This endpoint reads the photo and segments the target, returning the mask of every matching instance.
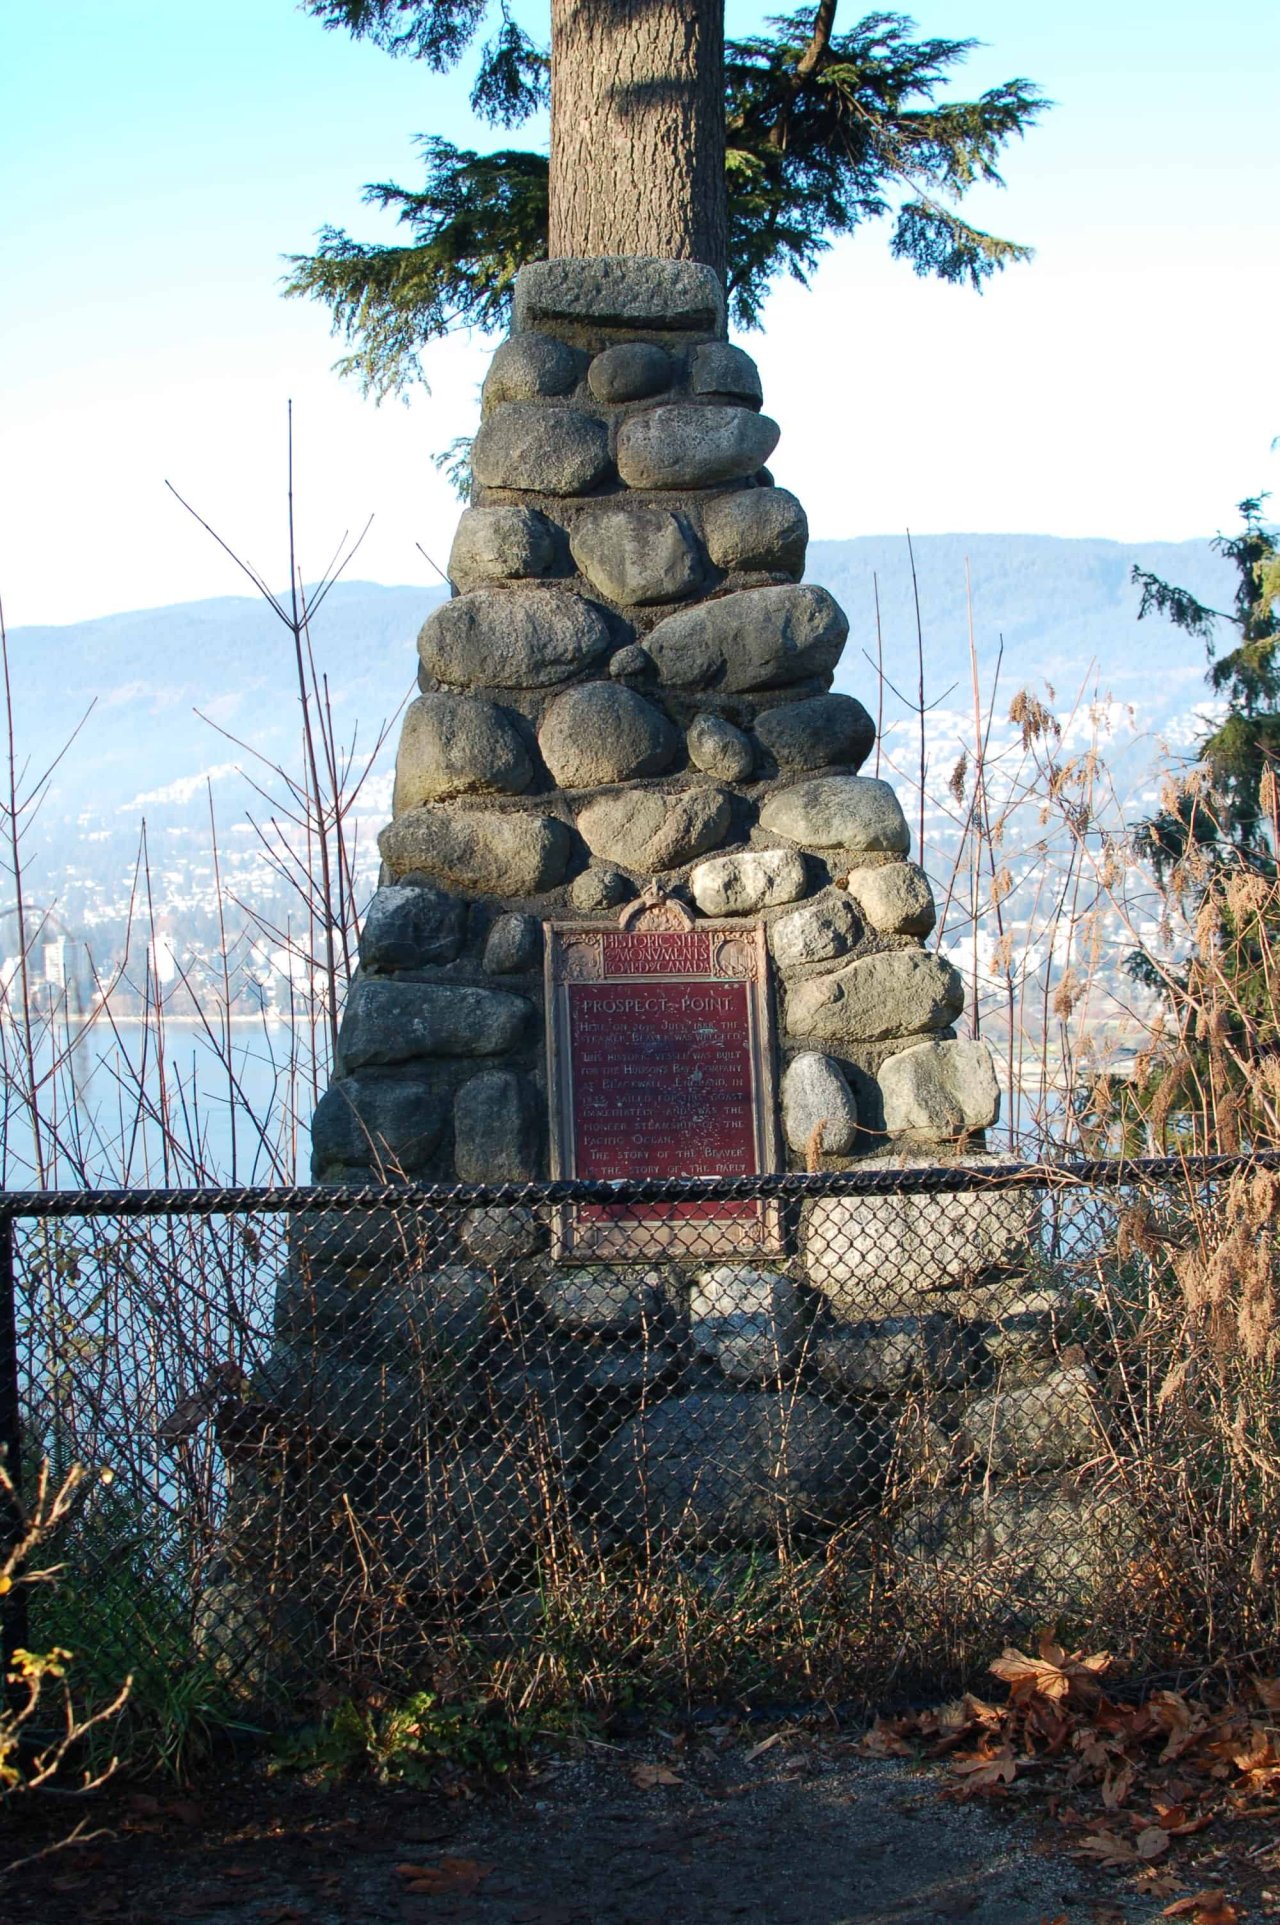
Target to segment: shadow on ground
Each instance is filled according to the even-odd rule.
[[[1161,1916],[1161,1903],[1063,1856],[1032,1819],[948,1802],[934,1773],[855,1757],[851,1740],[781,1734],[762,1746],[705,1739],[625,1748],[596,1744],[496,1790],[452,1795],[365,1786],[327,1789],[269,1779],[169,1797],[121,1789],[92,1816],[105,1834],[17,1873],[0,1888],[0,1914],[17,1925],[106,1920],[125,1925],[413,1925],[447,1919],[474,1925],[690,1925],[690,1921],[792,1922],[797,1925],[917,1925],[953,1920],[990,1925],[1145,1925]],[[6,1860],[40,1845],[29,1820],[3,1842]]]

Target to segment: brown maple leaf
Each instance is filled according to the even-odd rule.
[[[1089,1858],[1108,1866],[1129,1865],[1141,1862],[1134,1846],[1110,1831],[1100,1831],[1087,1835],[1072,1851],[1072,1855]]]
[[[1239,1917],[1238,1909],[1227,1899],[1222,1889],[1209,1889],[1182,1898],[1164,1909],[1163,1916],[1170,1918],[1190,1918],[1193,1925],[1235,1925]]]
[[[396,1871],[403,1881],[405,1891],[412,1894],[473,1896],[494,1867],[473,1860],[445,1855],[435,1867],[405,1863],[397,1866]]]
[[[1016,1776],[1017,1762],[1012,1746],[1006,1744],[994,1752],[989,1749],[961,1758],[952,1759],[951,1771],[965,1781],[957,1789],[959,1795],[966,1796],[1013,1783]]]
[[[1115,1810],[1124,1805],[1137,1774],[1137,1764],[1131,1761],[1113,1770],[1108,1770],[1102,1786],[1102,1803],[1107,1810]]]
[[[905,1721],[888,1721],[877,1717],[874,1724],[859,1740],[856,1748],[862,1756],[876,1757],[910,1756],[913,1748],[904,1734]]]
[[[1039,1658],[1033,1658],[1015,1647],[1008,1647],[989,1667],[990,1671],[1009,1686],[1011,1697],[1016,1703],[1038,1696],[1058,1702],[1070,1699],[1079,1704],[1094,1702],[1101,1695],[1099,1678],[1111,1665],[1111,1655],[1105,1652],[1085,1656],[1079,1652],[1069,1653],[1058,1643],[1051,1632],[1041,1635]]]

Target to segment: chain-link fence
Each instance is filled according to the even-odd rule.
[[[1203,1568],[1210,1554],[1253,1566],[1239,1581],[1274,1601],[1273,1353],[1245,1328],[1263,1279],[1211,1282],[1230,1238],[1272,1277],[1268,1159],[1028,1167],[980,1161],[960,1166],[734,1180],[448,1189],[145,1192],[5,1197],[0,1207],[14,1306],[11,1369],[23,1465],[88,1466],[87,1493],[61,1546],[63,1581],[35,1594],[31,1638],[68,1643],[106,1683],[146,1655],[176,1671],[194,1667],[246,1702],[298,1704],[298,1694],[420,1682],[612,1701],[631,1692],[855,1696],[955,1679],[1032,1623],[1056,1619],[1166,1663],[1197,1654],[1222,1628]]]

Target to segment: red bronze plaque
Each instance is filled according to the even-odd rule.
[[[629,932],[595,926],[550,927],[547,975],[553,1175],[601,1180],[751,1175],[778,1168],[765,937],[759,926],[718,924],[714,929]],[[559,1253],[608,1257],[656,1255],[661,1248],[710,1256],[744,1249],[761,1253],[778,1248],[777,1212],[757,1201],[575,1206],[560,1213]]]

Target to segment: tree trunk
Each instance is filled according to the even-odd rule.
[[[698,261],[724,273],[726,254],[725,137],[723,81],[723,0],[552,0],[550,211],[550,256],[641,254]]]

